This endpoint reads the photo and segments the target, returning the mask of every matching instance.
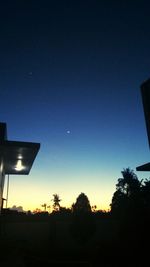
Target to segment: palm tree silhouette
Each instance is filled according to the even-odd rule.
[[[60,209],[60,202],[61,200],[58,194],[53,194],[53,199],[50,201],[53,201],[53,207],[54,211],[59,211]]]
[[[45,212],[47,208],[47,204],[45,203],[41,205],[44,209]]]

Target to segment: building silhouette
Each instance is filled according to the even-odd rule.
[[[3,196],[3,192],[5,180],[5,176],[8,175],[9,178],[9,175],[28,175],[30,171],[37,154],[40,148],[40,143],[27,142],[21,141],[8,141],[7,138],[7,127],[6,123],[0,123],[0,211],[1,211],[3,204],[3,200],[4,200]]]
[[[141,93],[143,106],[145,119],[146,126],[148,139],[149,143],[149,147],[150,145],[150,79],[147,80],[141,84]],[[148,163],[147,163],[143,165],[137,167],[136,170],[139,171],[150,171],[150,162]]]

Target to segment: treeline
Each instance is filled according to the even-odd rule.
[[[73,258],[78,258],[77,253],[82,259],[84,254],[85,259],[111,264],[115,264],[112,266],[138,266],[138,262],[141,266],[145,266],[144,264],[148,258],[149,252],[149,248],[148,244],[150,239],[150,179],[140,180],[131,168],[126,168],[121,172],[122,177],[117,180],[115,193],[113,194],[109,212],[97,211],[95,206],[91,207],[90,202],[86,194],[82,193],[78,196],[75,202],[70,209],[61,206],[60,204],[61,200],[58,194],[53,194],[53,212],[48,213],[44,205],[44,212],[31,213],[30,211],[26,213],[19,213],[15,211],[4,210],[8,216],[8,221],[23,221],[46,222],[46,224],[40,224],[48,227],[48,244],[46,244],[46,248],[51,247],[52,252],[51,257],[55,254],[55,250],[62,257],[68,257],[68,251]],[[124,260],[120,262],[119,261],[118,257]],[[7,223],[7,216],[4,216],[6,220]],[[33,228],[37,225],[33,224]],[[101,260],[99,257],[101,254]]]
[[[150,180],[148,179],[143,180],[139,180],[137,176],[132,169],[126,167],[121,173],[122,177],[117,179],[116,190],[112,196],[112,200],[110,204],[110,209],[107,213],[105,210],[97,210],[97,205],[91,206],[88,197],[85,193],[80,193],[76,200],[72,205],[71,208],[67,208],[60,205],[61,200],[59,194],[53,194],[53,198],[50,200],[53,202],[51,214],[66,213],[66,214],[75,213],[96,213],[103,214],[110,213],[114,218],[119,219],[124,218],[130,216],[149,216],[150,212]],[[30,211],[26,212],[27,215],[43,213],[41,215],[45,213],[50,214],[51,205],[42,204],[43,210],[38,208],[32,212]],[[5,212],[17,213],[17,209],[9,210],[4,209],[4,213]]]
[[[119,219],[130,216],[140,215],[148,217],[150,213],[150,180],[148,179],[143,180],[139,180],[137,176],[132,169],[126,167],[121,173],[122,177],[117,179],[116,190],[113,195],[112,200],[110,204],[110,213],[114,218]],[[93,212],[106,213],[106,212],[101,210],[97,210],[97,205],[91,206],[88,197],[82,192],[77,198],[75,203],[73,203],[70,209],[61,206],[60,204],[61,200],[58,194],[53,194],[53,213],[57,212],[61,212],[84,213],[89,213]],[[45,212],[47,207],[45,202],[42,206],[43,207]]]

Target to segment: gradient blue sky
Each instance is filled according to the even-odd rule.
[[[115,190],[115,186],[123,168],[130,167],[135,170],[137,166],[149,162],[149,149],[140,90],[141,83],[150,77],[150,33],[149,28],[150,22],[149,11],[150,5],[149,1],[80,1],[7,1],[1,4],[0,25],[1,40],[0,45],[1,54],[0,63],[0,121],[7,123],[9,140],[40,142],[41,147],[29,176],[10,176],[9,205],[23,206],[24,210],[39,208],[41,204],[45,202],[52,205],[51,201],[53,193],[58,193],[62,199],[62,206],[70,206],[81,192],[86,193],[92,205],[96,205],[101,209],[108,208]],[[139,178],[149,177],[149,173],[137,173]]]

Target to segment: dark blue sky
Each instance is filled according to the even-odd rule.
[[[124,168],[129,166],[134,169],[139,165],[148,161],[148,143],[140,92],[140,86],[143,81],[149,78],[150,62],[150,32],[149,1],[131,1],[28,1],[8,1],[1,3],[0,20],[0,32],[1,36],[0,49],[1,53],[0,64],[0,97],[1,101],[0,114],[0,121],[8,123],[8,139],[41,142],[41,148],[30,175],[30,188],[36,184],[36,191],[43,196],[43,201],[47,201],[53,193],[59,193],[64,201],[64,205],[70,205],[81,191],[86,192],[93,203],[103,207],[109,205],[120,171]],[[22,192],[22,199],[16,199],[17,192],[25,189],[29,182],[19,185],[18,178],[13,177],[11,204],[21,204],[26,207],[38,205],[38,197],[34,196],[34,205]]]

